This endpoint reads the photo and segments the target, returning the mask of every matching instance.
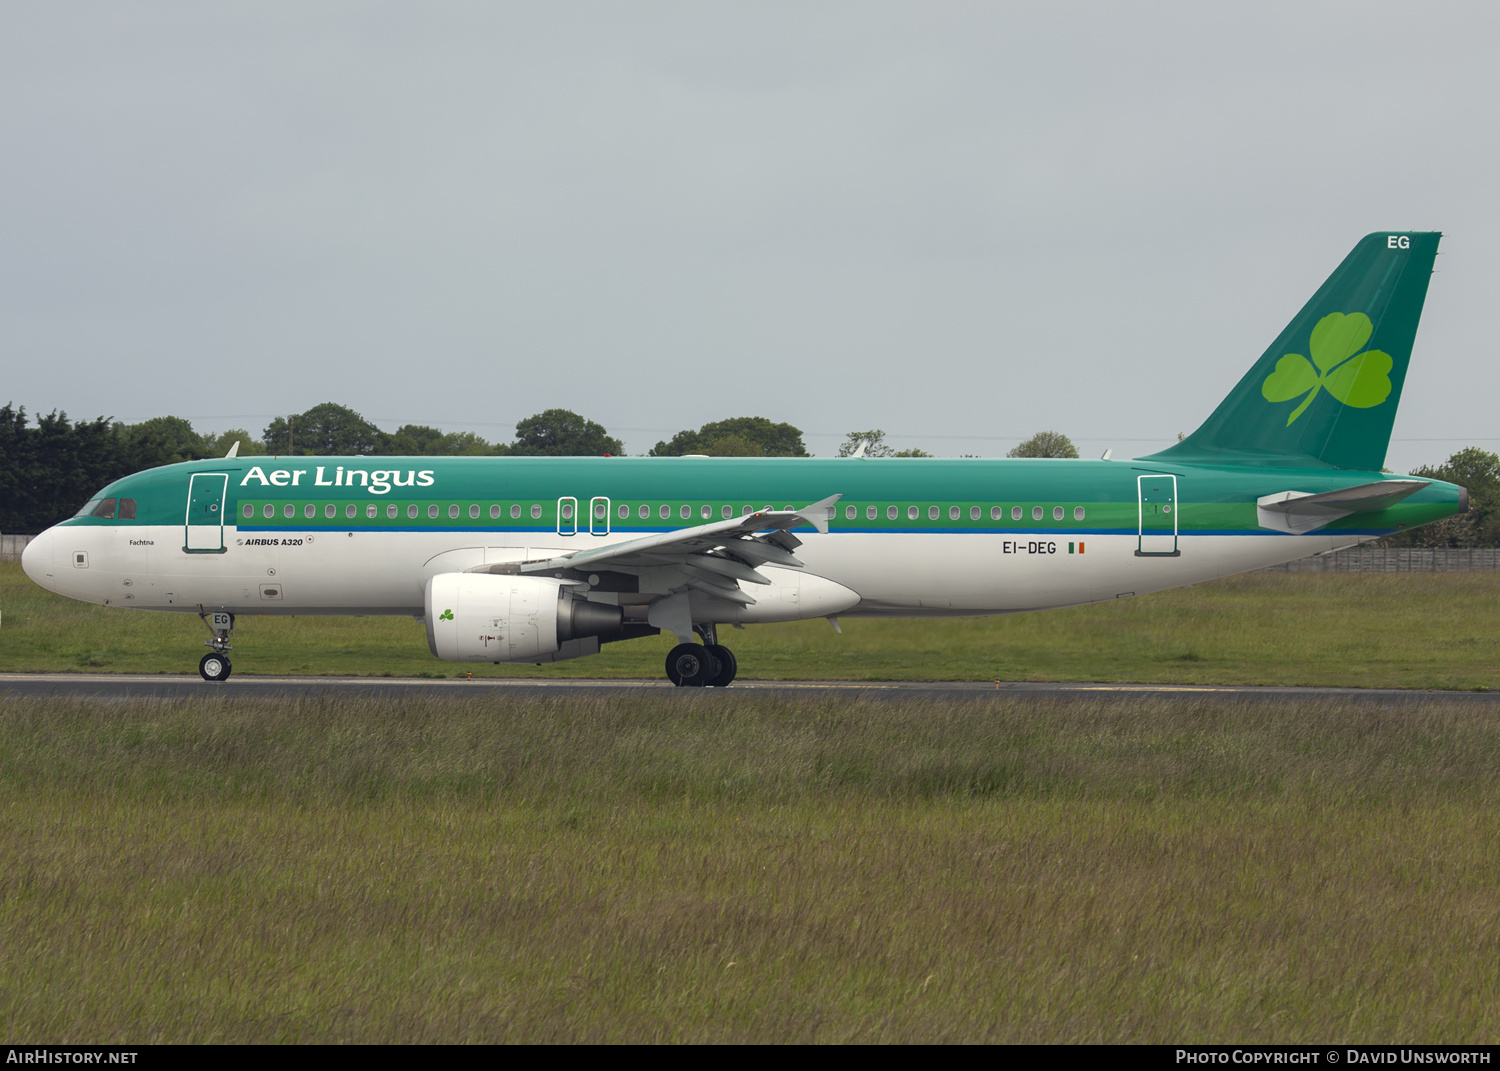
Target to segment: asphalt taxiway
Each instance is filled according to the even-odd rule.
[[[223,683],[209,683],[194,675],[70,674],[0,674],[0,696],[57,696],[107,698],[263,698],[328,694],[375,698],[472,696],[476,695],[525,697],[591,694],[684,693],[663,679],[419,678],[303,677],[238,675]],[[702,694],[838,695],[844,697],[903,699],[970,699],[1007,696],[1061,697],[1068,696],[1159,697],[1217,696],[1226,699],[1257,700],[1335,698],[1389,705],[1435,700],[1500,701],[1500,692],[1312,687],[1185,685],[1127,683],[991,682],[884,682],[739,680],[726,689],[692,690]]]

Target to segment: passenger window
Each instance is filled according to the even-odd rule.
[[[851,520],[857,519],[858,513],[857,507],[851,505],[846,507],[845,514],[846,519]]]
[[[398,515],[398,507],[393,504],[388,504],[386,508],[386,515],[388,519],[395,519]]]
[[[470,519],[478,519],[480,515],[480,507],[476,504],[471,504],[468,511]]]
[[[357,507],[353,504],[346,505],[345,513],[346,519],[352,519],[356,517],[357,513]]]
[[[275,509],[273,504],[266,504],[263,508],[263,514],[265,518],[273,518],[275,514]]]
[[[1022,507],[1016,506],[1011,509],[1011,516],[1012,520],[1017,521],[1021,520],[1023,515]]]
[[[887,508],[887,519],[893,521],[897,520],[898,516],[898,507],[892,505]]]
[[[670,519],[671,515],[671,508],[667,505],[661,505],[658,512],[660,519]]]
[[[651,511],[649,505],[641,505],[638,509],[638,515],[640,519],[649,519],[651,515]]]
[[[539,519],[542,514],[542,507],[538,504],[532,504],[530,511],[532,519]]]
[[[561,505],[561,515],[564,520],[571,520],[574,512],[573,505],[570,501]]]
[[[294,518],[296,514],[296,507],[290,503],[284,506],[283,513],[285,518],[290,519]]]
[[[312,504],[307,504],[304,508],[304,517],[308,519],[313,519],[316,515],[316,506]]]
[[[501,507],[497,504],[492,504],[490,508],[489,513],[491,519],[499,519],[501,516]]]
[[[1032,519],[1035,521],[1041,521],[1044,515],[1044,511],[1042,507],[1036,505],[1032,510]]]
[[[435,504],[428,506],[427,515],[429,519],[437,519],[439,515],[439,507]]]
[[[907,512],[908,520],[915,521],[919,519],[920,512],[918,507],[914,506],[909,506]]]
[[[332,504],[325,505],[325,518],[332,519],[336,517],[337,511],[336,506]]]
[[[1086,515],[1084,507],[1080,506],[1074,508],[1074,519],[1078,521],[1084,520]]]
[[[750,515],[753,511],[751,506],[746,505],[742,507],[742,516],[746,516]]]
[[[513,519],[519,519],[521,515],[521,508],[519,504],[513,504],[510,508],[510,517]]]
[[[455,504],[451,504],[448,509],[448,517],[451,519],[457,519],[459,515],[459,507]]]
[[[960,519],[960,510],[958,506],[954,506],[949,508],[949,520],[956,521]]]
[[[106,498],[101,501],[97,507],[93,510],[91,515],[98,518],[107,519],[113,519],[115,514],[116,506],[116,498]]]
[[[691,519],[692,515],[692,510],[691,506],[685,505],[680,508],[679,515],[681,519],[686,520]]]
[[[1003,518],[1004,510],[1002,506],[995,506],[991,508],[991,519],[994,521],[998,521]]]
[[[705,520],[710,520],[712,517],[712,507],[708,505],[701,506],[701,518]]]
[[[243,508],[243,514],[246,518],[250,518],[254,516],[254,505],[247,503]]]
[[[622,505],[618,507],[618,517],[623,520],[630,518],[630,507],[627,505]]]
[[[866,518],[871,521],[878,519],[878,508],[874,506],[870,506],[866,508]]]
[[[940,515],[939,507],[935,506],[931,506],[928,510],[928,520],[938,520]]]
[[[604,520],[607,515],[607,506],[602,502],[596,502],[593,507],[593,514],[595,519],[600,520]]]
[[[418,508],[415,504],[407,506],[407,519],[416,519],[418,516]]]
[[[733,506],[726,505],[721,508],[721,517],[724,519],[731,519],[733,515]]]
[[[1054,521],[1062,521],[1064,518],[1064,509],[1060,505],[1053,508],[1053,517]]]
[[[972,506],[969,515],[971,521],[979,521],[981,518],[981,511],[979,506]]]
[[[119,509],[118,518],[124,520],[131,520],[136,519],[137,513],[137,506],[136,501],[132,498],[122,498],[119,503]]]

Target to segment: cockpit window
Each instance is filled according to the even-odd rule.
[[[115,514],[116,504],[116,498],[106,498],[101,500],[92,512],[91,516],[106,519],[113,519]]]
[[[99,505],[101,500],[95,499],[86,503],[75,513],[74,517],[83,517],[92,514],[95,507]]]
[[[131,498],[122,498],[119,503],[119,519],[124,520],[132,520],[136,519],[137,513],[137,505],[135,500]]]

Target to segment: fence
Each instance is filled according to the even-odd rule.
[[[5,534],[0,536],[0,561],[19,561],[24,547],[35,537],[32,535],[21,535]]]
[[[1302,559],[1269,568],[1264,572],[1336,572],[1381,573],[1483,571],[1500,570],[1500,548],[1414,548],[1359,547]]]

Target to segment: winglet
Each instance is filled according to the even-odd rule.
[[[829,530],[829,523],[834,511],[834,505],[842,496],[841,492],[828,497],[797,511],[795,516],[809,523],[820,533],[827,534]]]
[[[236,440],[229,449],[225,456],[227,458],[233,458],[237,456],[238,451],[240,444],[240,440]]]

